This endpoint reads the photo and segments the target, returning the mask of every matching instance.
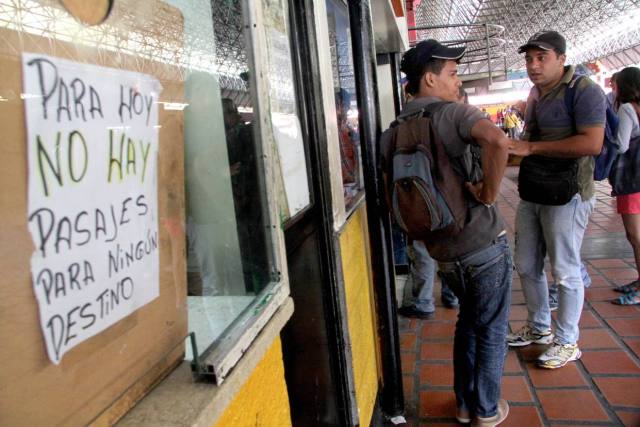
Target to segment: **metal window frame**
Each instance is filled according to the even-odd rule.
[[[264,179],[262,189],[267,197],[267,202],[263,209],[264,218],[268,218],[268,236],[273,248],[271,253],[272,281],[214,342],[199,356],[197,350],[197,338],[194,333],[190,334],[194,357],[191,364],[192,370],[197,377],[212,379],[217,385],[221,384],[275,313],[284,303],[289,295],[289,283],[284,236],[278,213],[277,192],[275,186],[278,163],[274,159],[275,152],[271,147],[275,143],[270,120],[269,91],[268,74],[261,71],[268,69],[266,40],[263,36],[265,28],[263,19],[264,13],[262,1],[243,0],[243,17],[247,46],[248,61],[252,66],[250,90],[255,101],[254,112],[254,131],[260,138],[257,148],[256,157],[261,160],[258,164],[258,171]],[[283,16],[289,31],[287,2],[283,0]]]

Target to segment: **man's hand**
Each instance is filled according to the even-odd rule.
[[[561,140],[549,141],[538,141],[534,142],[515,140],[510,140],[508,153],[520,156],[539,155],[557,158],[577,158],[585,156],[597,155],[601,152],[604,136],[604,127],[579,128],[577,134]]]
[[[485,195],[482,194],[484,186],[482,181],[481,181],[474,184],[470,182],[465,182],[465,187],[474,198],[478,202],[483,204],[486,206],[491,206],[495,200],[487,200]]]
[[[483,177],[483,182],[474,184],[469,183],[468,189],[475,198],[485,205],[490,205],[499,197],[500,185],[507,164],[509,140],[502,130],[498,129],[492,122],[486,119],[482,119],[477,121],[471,130],[471,137],[481,146],[481,158]]]
[[[531,149],[531,143],[527,141],[519,140],[515,140],[511,139],[509,146],[509,154],[517,155],[523,157],[528,156],[532,154]]]

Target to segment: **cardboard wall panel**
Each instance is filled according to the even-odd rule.
[[[98,418],[110,424],[137,399],[156,379],[181,360],[187,327],[184,216],[183,111],[159,109],[158,197],[160,265],[160,296],[105,330],[81,343],[65,354],[59,365],[52,364],[47,355],[30,272],[30,258],[35,248],[28,230],[27,207],[27,145],[25,116],[23,102],[21,56],[23,52],[39,53],[84,63],[148,74],[157,78],[164,87],[159,99],[168,102],[184,102],[183,73],[179,65],[182,46],[182,17],[179,11],[159,1],[116,1],[109,17],[99,26],[87,27],[72,19],[57,1],[18,2],[15,9],[31,9],[23,15],[17,13],[10,24],[0,28],[0,67],[2,74],[0,85],[0,128],[2,132],[0,155],[4,165],[0,168],[0,268],[2,275],[0,285],[0,426],[84,425]],[[26,22],[21,16],[35,16],[39,14],[43,20]],[[108,416],[110,407],[117,411]],[[71,27],[61,24],[73,22]]]

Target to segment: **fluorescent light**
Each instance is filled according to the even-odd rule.
[[[528,90],[520,90],[518,91],[514,91],[491,94],[481,95],[469,96],[469,103],[472,105],[488,105],[495,104],[510,103],[521,100],[523,101],[527,99],[529,92]]]
[[[172,110],[181,111],[185,109],[189,104],[187,103],[167,102],[165,102],[159,101],[158,104],[162,104],[165,110]]]

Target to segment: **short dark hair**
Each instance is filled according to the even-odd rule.
[[[620,103],[626,103],[631,102],[640,103],[640,69],[636,67],[626,67],[617,74],[615,82],[617,86],[617,101]]]
[[[420,81],[425,74],[429,72],[439,75],[443,69],[445,65],[448,60],[446,59],[432,58],[425,62],[425,63],[421,73],[417,73],[407,77],[408,81],[406,88],[406,92],[412,95],[418,94],[420,87]]]
[[[619,72],[616,72],[612,74],[610,78],[610,82],[617,83],[617,80]]]
[[[222,98],[221,101],[222,105],[222,109],[225,114],[237,114],[238,110],[234,100],[230,98]]]

